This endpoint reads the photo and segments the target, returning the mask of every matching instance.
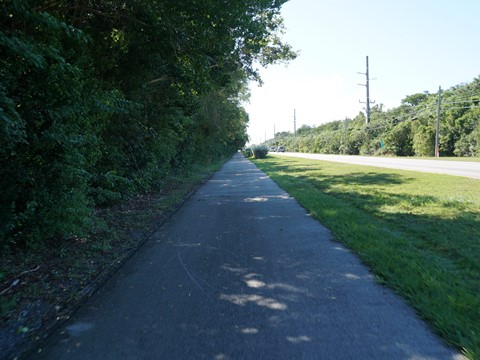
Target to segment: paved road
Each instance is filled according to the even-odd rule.
[[[280,155],[298,157],[320,160],[354,164],[406,170],[452,175],[480,179],[480,162],[462,161],[450,161],[403,158],[391,158],[379,157],[359,156],[339,155],[319,154],[297,153],[274,153]]]
[[[371,273],[346,249],[332,240],[329,232],[253,164],[237,154],[175,214],[67,324],[49,340],[42,352],[31,357],[37,359],[325,359],[455,359],[462,358],[442,343],[395,294],[375,283]]]

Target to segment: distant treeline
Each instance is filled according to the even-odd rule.
[[[425,92],[411,95],[402,100],[400,106],[386,111],[382,109],[384,105],[375,105],[371,110],[371,121],[367,125],[364,113],[360,113],[353,119],[340,120],[324,124],[317,127],[303,126],[295,134],[288,132],[277,133],[275,139],[268,140],[264,144],[270,146],[285,145],[288,151],[334,154],[388,155],[403,156],[434,156],[438,102],[438,94],[432,94]],[[441,93],[440,102],[440,119],[439,146],[440,156],[450,156],[467,157],[480,156],[480,78],[476,78],[470,83],[456,86]]]
[[[283,28],[280,7],[286,0],[266,1],[126,0],[76,1],[6,0],[0,4],[0,247],[38,245],[51,237],[65,237],[87,231],[91,224],[93,208],[122,201],[136,193],[161,189],[169,180],[194,166],[231,153],[245,144],[248,117],[241,104],[247,95],[246,84],[250,79],[259,79],[255,64],[266,65],[293,59],[296,55],[289,46],[278,39]]]

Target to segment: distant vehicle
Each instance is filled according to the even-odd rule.
[[[277,148],[277,152],[285,152],[285,147],[284,146],[280,146]]]
[[[277,148],[273,146],[271,147],[270,147],[269,151],[274,152],[278,151],[277,150]]]

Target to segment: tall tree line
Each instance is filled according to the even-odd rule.
[[[238,1],[216,0],[3,0],[0,11],[0,246],[36,246],[53,237],[63,237],[84,232],[92,221],[92,208],[118,202],[138,192],[161,189],[171,177],[200,162],[205,162],[230,153],[243,146],[247,140],[246,129],[248,117],[241,105],[247,96],[247,81],[259,80],[257,67],[293,59],[297,55],[279,37],[283,29],[280,7],[288,0],[252,0]]]
[[[277,133],[275,138],[265,142],[269,146],[285,145],[288,151],[308,152],[333,154],[415,156],[434,156],[435,147],[436,125],[438,117],[438,93],[423,92],[407,96],[398,107],[384,111],[383,105],[375,105],[371,110],[371,121],[367,125],[364,113],[359,113],[355,118],[335,121],[317,126],[303,126],[297,130],[296,136],[290,132]],[[441,93],[439,144],[440,156],[450,156],[467,157],[480,156],[480,76],[469,83],[455,86]]]

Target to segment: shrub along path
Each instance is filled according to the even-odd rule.
[[[460,355],[445,346],[397,295],[376,283],[373,275],[344,247],[333,241],[329,231],[314,219],[292,198],[247,160],[238,153],[171,217],[91,300],[83,306],[70,321],[32,355],[32,359],[112,359],[124,358],[147,359],[153,358],[270,359],[316,358],[397,359],[414,358],[453,359]]]

